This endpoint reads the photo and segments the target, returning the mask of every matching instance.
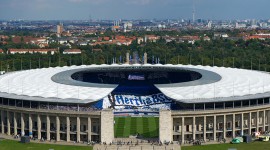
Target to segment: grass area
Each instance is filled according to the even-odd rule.
[[[42,144],[36,143],[26,143],[24,144],[17,141],[7,140],[0,140],[0,150],[47,150],[51,149],[58,150],[92,150],[93,148],[89,146],[78,146],[60,145]]]
[[[47,150],[51,149],[58,150],[92,150],[92,147],[88,146],[74,146],[58,145],[46,144],[30,143],[24,144],[17,141],[7,140],[0,140],[0,150]],[[184,146],[180,149],[183,150],[227,150],[230,148],[234,148],[238,150],[269,150],[270,148],[270,142],[254,142],[252,143],[230,144],[214,144],[210,145],[192,146]],[[135,120],[138,121],[138,118]],[[150,122],[152,121],[147,120]],[[129,120],[132,121],[132,119]]]
[[[143,135],[143,137],[148,138],[158,137],[159,131],[159,118],[157,117],[116,117],[114,118],[115,122],[114,130],[115,134],[115,137],[129,137],[129,135],[135,135],[138,133],[141,135]]]
[[[216,144],[210,145],[194,146],[184,146],[180,149],[183,150],[228,150],[230,148],[234,148],[238,150],[270,150],[270,142],[252,142],[254,143],[249,143],[233,144]]]

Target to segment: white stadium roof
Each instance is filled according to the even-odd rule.
[[[167,96],[178,101],[189,103],[195,103],[219,101],[237,100],[241,99],[256,98],[270,96],[270,76],[268,73],[256,71],[246,70],[233,68],[217,67],[203,66],[181,65],[152,65],[148,64],[144,65],[118,65],[114,64],[112,65],[101,65],[79,66],[48,68],[47,68],[13,72],[5,74],[0,76],[0,96],[3,97],[21,99],[41,101],[59,102],[87,103],[96,101],[105,97],[113,91],[118,85],[112,85],[104,86],[104,84],[94,84],[90,86],[78,86],[58,83],[53,81],[52,77],[57,74],[66,71],[79,69],[124,67],[149,67],[180,68],[193,70],[195,69],[213,72],[221,76],[221,79],[212,83],[194,84],[195,82],[191,81],[189,85],[189,82],[184,83],[162,84],[155,85],[159,90]]]

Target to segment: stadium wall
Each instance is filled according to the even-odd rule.
[[[168,122],[167,121],[167,125],[172,127],[173,132],[172,137],[173,141],[178,141],[183,144],[188,143],[191,141],[202,140],[207,142],[210,141],[219,141],[223,139],[230,139],[238,136],[245,135],[252,135],[256,132],[260,132],[262,134],[270,130],[270,105],[259,105],[253,107],[235,108],[214,110],[200,111],[172,111],[171,113],[172,123]],[[164,132],[163,130],[159,133]]]
[[[0,118],[0,129],[2,134],[11,135],[15,136],[18,135],[28,135],[32,138],[37,139],[43,139],[49,141],[53,140],[58,141],[64,141],[71,142],[69,141],[80,142],[88,142],[92,141],[99,142],[102,140],[100,137],[108,133],[103,133],[100,131],[106,131],[107,126],[101,126],[101,122],[102,118],[107,117],[106,115],[103,116],[101,111],[82,112],[78,111],[67,111],[51,110],[28,108],[24,108],[16,107],[12,106],[0,105],[0,109],[1,113]],[[113,122],[111,119],[109,122]]]
[[[28,108],[15,107],[15,106],[0,105],[0,109],[1,113],[0,118],[0,129],[2,134],[10,135],[25,134],[37,139],[61,141],[87,142],[92,141],[110,143],[114,138],[113,122],[114,122],[112,109],[99,111],[89,111],[85,112],[75,111],[51,110]],[[270,130],[270,105],[268,104],[255,106],[236,108],[227,108],[215,110],[189,111],[181,111],[161,110],[160,113],[159,133],[160,141],[178,141],[183,144],[187,143],[192,140],[217,141],[221,139],[227,139],[246,134],[252,134],[255,132],[263,133]]]

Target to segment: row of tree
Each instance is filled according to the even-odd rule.
[[[139,45],[135,40],[130,46],[122,45],[98,45],[93,47],[89,45],[85,46],[75,46],[72,48],[78,48],[82,50],[82,54],[78,55],[66,55],[59,53],[54,55],[46,54],[48,55],[38,54],[17,54],[13,55],[9,54],[1,54],[0,57],[1,70],[21,70],[37,68],[62,66],[99,64],[124,63],[126,54],[128,52],[132,55],[133,52],[137,52],[141,61],[145,51],[148,55],[148,63],[177,64],[207,65],[212,66],[218,66],[242,68],[249,69],[270,71],[270,39],[262,40],[240,40],[218,39],[214,39],[210,41],[204,41],[203,39],[192,44],[186,42],[178,43],[175,41],[167,42],[162,38],[156,42],[150,42]],[[6,45],[0,45],[0,48],[4,49],[13,48],[36,48],[35,46],[21,43],[17,44],[11,42]],[[56,43],[51,43],[49,48],[59,48],[61,52],[67,48]],[[93,52],[92,50],[98,48],[103,50],[100,52]]]

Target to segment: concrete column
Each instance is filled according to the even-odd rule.
[[[47,130],[46,128],[47,139],[49,142],[50,138],[50,118],[47,114],[46,118],[46,122],[47,126],[46,124]]]
[[[7,135],[10,135],[11,130],[10,123],[10,114],[7,110]]]
[[[233,112],[232,117],[232,136],[234,139],[235,135],[235,114]]]
[[[91,119],[92,118],[88,117],[88,140],[90,143],[91,139]]]
[[[206,123],[207,119],[206,121],[206,116],[204,116],[203,129],[203,138],[205,142],[206,140]]]
[[[39,113],[37,116],[37,129],[38,139],[41,139],[41,119]]]
[[[66,138],[68,143],[70,140],[70,121],[69,117],[66,117],[66,122],[67,126],[66,133],[67,137]]]
[[[181,134],[182,144],[184,144],[185,128],[184,130],[185,123],[184,125],[185,120],[184,122],[185,118],[183,117],[182,117],[181,130]]]
[[[244,115],[245,114],[241,113],[241,137],[244,133]]]
[[[257,111],[256,114],[256,131],[259,132],[259,111]]]
[[[77,141],[75,142],[80,142],[80,117],[77,117]]]
[[[172,141],[173,133],[172,135],[173,127],[171,113],[171,111],[169,110],[160,110],[159,127],[159,139],[161,142],[168,141]],[[109,124],[106,125],[109,126]],[[113,118],[112,121],[113,123]],[[102,126],[102,121],[101,124]],[[113,128],[113,125],[112,126]],[[113,132],[113,129],[112,130]]]
[[[32,123],[32,117],[30,113],[29,115],[29,136],[32,137],[33,137],[33,131],[32,128],[33,128]],[[32,135],[30,135],[30,131],[32,134]]]
[[[14,135],[17,135],[17,114],[18,113],[14,112],[13,120],[14,124]]]
[[[196,140],[196,119],[197,118],[193,117],[192,128],[192,134],[193,140]]]
[[[252,125],[251,127],[251,118],[252,114],[253,113],[249,112],[249,124],[248,128],[249,126],[248,133],[249,135],[253,134],[251,132]]]
[[[24,115],[25,114],[21,113],[21,136],[24,136],[25,132],[25,126]]]
[[[224,115],[223,122],[223,137],[225,140],[227,132],[226,123],[227,123],[226,120],[226,115]]]
[[[214,115],[214,119],[213,126],[214,127],[213,130],[213,138],[215,142],[216,140],[216,115]]]
[[[266,114],[265,111],[264,109],[262,118],[263,120],[262,119],[263,123],[263,132],[267,131],[266,130],[265,121],[266,116],[264,115]]]
[[[270,130],[270,110],[267,110],[267,114],[266,112],[267,116],[267,119],[268,131]],[[270,102],[270,101],[269,100],[269,102]]]
[[[1,114],[1,133],[4,134],[4,117],[5,119],[4,115],[4,111],[2,109]]]
[[[56,141],[60,141],[60,120],[58,116],[56,116]]]

